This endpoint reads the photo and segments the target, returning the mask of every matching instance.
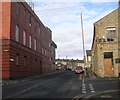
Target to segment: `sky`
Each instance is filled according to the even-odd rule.
[[[80,15],[82,14],[83,22],[83,30],[84,36],[85,50],[90,50],[92,45],[93,39],[93,24],[100,19],[114,10],[118,8],[118,4],[117,0],[75,0],[60,0],[56,2],[56,0],[33,0],[34,4],[34,10],[44,25],[48,27],[52,30],[52,40],[56,43],[57,47],[56,52],[56,58],[65,59],[80,59],[82,60],[84,55],[83,54],[82,32],[81,25],[81,19]]]

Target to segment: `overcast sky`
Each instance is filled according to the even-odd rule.
[[[60,0],[56,2],[54,1],[56,0],[39,0],[41,1],[34,2],[35,7],[34,9],[36,13],[39,17],[43,24],[48,27],[52,30],[52,37],[53,41],[57,44],[56,54],[56,58],[73,59],[83,59],[82,37],[81,25],[80,14],[82,14],[83,20],[84,35],[85,43],[85,50],[87,50],[91,49],[93,38],[93,23],[97,21],[103,17],[117,8],[118,6],[117,0],[115,0],[112,2],[106,0],[106,3],[105,0],[87,0],[85,3],[85,0],[69,0],[69,3],[68,0]],[[96,2],[98,1],[104,1],[102,2]],[[35,1],[37,0],[32,0]],[[114,0],[111,0],[112,1]]]

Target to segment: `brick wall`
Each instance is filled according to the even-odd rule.
[[[52,40],[52,31],[48,28],[46,28],[37,16],[25,2],[18,2],[19,7],[19,11],[18,15],[16,12],[17,6],[16,7],[17,2],[5,3],[2,2],[2,18],[3,16],[2,22],[3,20],[2,29],[3,29],[2,34],[2,38],[3,42],[2,44],[3,50],[2,55],[3,55],[2,71],[3,75],[2,78],[4,79],[8,79],[24,77],[32,75],[35,75],[43,73],[47,73],[52,71],[51,60],[50,61],[51,55],[51,47],[49,47],[49,44]],[[20,41],[16,42],[15,37],[16,25],[20,26],[19,27],[19,40]],[[26,45],[23,45],[23,33],[24,29],[26,33]],[[32,46],[31,48],[29,47],[30,43],[29,40],[30,34],[32,37]],[[36,39],[36,51],[34,48],[35,44],[34,43],[34,39]],[[30,15],[31,17],[31,25],[29,24],[30,22]],[[42,54],[42,47],[44,52]],[[24,15],[25,13],[25,17]]]

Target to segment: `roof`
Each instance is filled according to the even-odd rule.
[[[53,45],[56,49],[57,47],[57,46],[52,40],[52,47]]]

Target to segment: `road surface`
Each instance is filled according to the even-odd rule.
[[[46,75],[42,75],[33,77],[25,78],[17,80],[7,81],[3,81],[2,90],[2,98],[69,98],[73,100],[75,100],[81,98],[118,98],[118,80],[114,79],[98,79],[94,77],[89,77],[82,79],[81,78],[80,74],[75,74],[74,72],[70,71],[58,71],[60,72],[56,72]]]

